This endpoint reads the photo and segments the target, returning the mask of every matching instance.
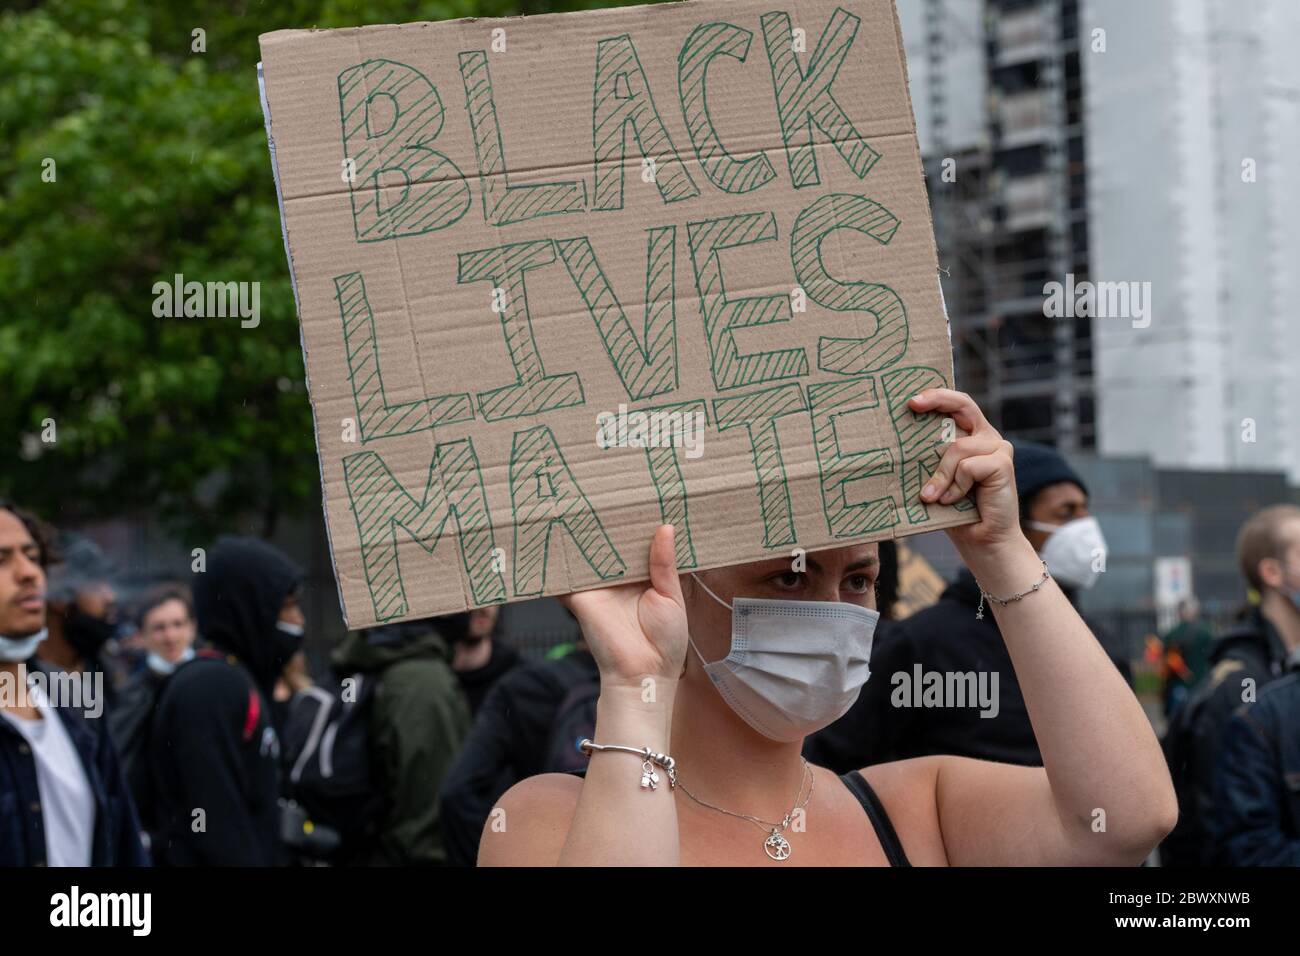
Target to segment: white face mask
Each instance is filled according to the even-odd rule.
[[[149,669],[156,674],[163,676],[169,675],[174,672],[176,668],[197,656],[195,650],[191,647],[186,649],[175,662],[170,662],[155,652],[149,652],[146,659],[146,664]]]
[[[38,646],[47,636],[47,629],[42,629],[34,634],[21,638],[12,638],[0,636],[0,661],[9,663],[26,661],[33,656]]]
[[[773,740],[792,743],[830,725],[850,709],[870,675],[869,660],[879,612],[850,603],[736,598],[729,606],[696,577],[696,582],[715,600],[732,611],[731,649],[726,658],[709,664],[690,641],[705,670],[724,700],[756,731]]]
[[[1031,521],[1025,523],[1028,527],[1047,532],[1050,536],[1039,555],[1047,564],[1050,572],[1063,586],[1087,589],[1094,585],[1099,573],[1096,567],[1099,557],[1103,568],[1107,549],[1097,518],[1089,516],[1070,521],[1063,525],[1053,525]]]

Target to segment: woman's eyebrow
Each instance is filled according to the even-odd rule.
[[[879,559],[875,557],[871,557],[850,565],[845,569],[845,573],[861,570],[865,570],[877,567],[879,564]]]
[[[842,573],[846,574],[858,571],[871,569],[879,566],[879,561],[878,557],[869,557],[853,563],[845,567]],[[806,558],[808,569],[817,573],[822,573],[825,569],[811,555]]]

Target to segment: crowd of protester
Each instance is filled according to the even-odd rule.
[[[299,602],[305,574],[288,556],[262,540],[224,536],[208,550],[204,570],[120,603],[114,566],[90,539],[52,530],[16,504],[0,502],[0,865],[473,865],[497,800],[516,782],[543,772],[577,770],[587,761],[575,744],[592,733],[600,687],[596,663],[581,641],[549,660],[525,660],[502,636],[498,607],[353,631],[332,651],[329,673],[309,674],[302,646],[309,626]],[[1161,646],[1168,725],[1162,742],[1179,799],[1179,823],[1155,857],[1163,865],[1300,865],[1300,507],[1275,505],[1256,514],[1240,530],[1237,554],[1249,603],[1232,629],[1214,636],[1190,600]],[[894,621],[898,583],[893,543],[884,543],[876,599],[883,618],[870,659],[873,676],[848,713],[804,742],[806,758],[840,773],[886,761],[943,753],[1042,767],[1023,695],[995,619],[982,611],[980,587],[964,569],[931,607]],[[1014,459],[1023,530],[1071,601],[1097,581],[1103,541],[1083,481],[1060,454],[1044,446],[1018,442]],[[984,674],[997,697],[986,707],[899,707],[891,674],[923,672]],[[1130,682],[1129,664],[1094,623],[1092,631]]]

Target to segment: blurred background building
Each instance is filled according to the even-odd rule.
[[[912,97],[930,191],[946,301],[952,324],[956,378],[1007,433],[1072,449],[1096,448],[1097,439],[1091,327],[1088,319],[1045,321],[1043,284],[1072,272],[1080,280],[1089,276],[1080,20],[1076,0],[899,0],[898,7],[908,60]]]
[[[956,378],[1007,435],[1052,444],[1066,452],[1085,477],[1111,549],[1106,575],[1084,601],[1136,654],[1143,634],[1166,624],[1176,595],[1192,589],[1212,619],[1224,623],[1245,596],[1232,552],[1236,530],[1253,509],[1295,499],[1300,470],[1300,323],[1293,320],[1300,289],[1300,182],[1286,166],[1300,151],[1300,4],[1284,0],[897,0],[952,332]],[[1149,319],[1046,315],[1044,286],[1070,282],[1149,283]],[[916,548],[947,576],[955,570],[955,556],[940,536],[922,536]]]
[[[1300,289],[1300,183],[1287,166],[1300,151],[1300,5],[1290,0],[1144,0],[898,0],[919,134],[930,187],[958,378],[1008,434],[1111,455],[1146,455],[1165,467],[1281,469],[1300,481],[1300,323],[1291,320]],[[1150,283],[1150,325],[1137,329],[1129,318],[1045,318],[1044,284],[1088,281]]]

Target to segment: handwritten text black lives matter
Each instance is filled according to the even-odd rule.
[[[552,527],[563,526],[597,578],[607,582],[624,576],[627,567],[545,421],[548,412],[585,406],[604,409],[629,401],[635,411],[700,415],[717,430],[744,429],[750,442],[764,549],[787,549],[797,538],[777,426],[783,416],[803,415],[810,422],[819,471],[824,519],[832,538],[860,538],[903,521],[895,495],[854,502],[846,489],[860,479],[888,473],[901,476],[903,512],[912,526],[929,520],[916,492],[938,462],[939,420],[912,414],[904,403],[921,388],[948,384],[935,368],[905,364],[910,332],[904,301],[886,283],[833,278],[822,260],[822,242],[837,230],[853,230],[887,246],[902,223],[867,194],[829,193],[806,202],[789,227],[790,258],[797,283],[793,295],[730,297],[723,282],[720,251],[778,239],[777,215],[762,206],[763,189],[784,187],[778,169],[763,151],[740,159],[723,145],[707,106],[706,83],[710,63],[720,55],[746,62],[754,33],[734,23],[709,22],[690,31],[677,58],[678,99],[698,167],[693,177],[665,126],[631,34],[611,36],[596,42],[591,121],[593,190],[585,179],[510,185],[487,51],[467,50],[458,56],[485,222],[494,226],[622,209],[629,156],[640,161],[665,206],[688,213],[645,231],[644,327],[634,329],[600,262],[615,253],[557,225],[555,237],[460,251],[456,256],[456,282],[482,283],[517,377],[512,384],[391,404],[384,395],[374,318],[361,271],[333,276],[361,444],[372,447],[343,456],[343,469],[376,621],[406,616],[409,604],[396,552],[399,526],[431,552],[453,523],[474,606],[543,594]],[[374,244],[453,228],[475,205],[463,168],[436,148],[446,113],[437,86],[418,68],[388,59],[368,59],[338,73],[338,96],[356,242]],[[797,190],[821,184],[814,126],[858,178],[865,180],[881,155],[858,132],[835,96],[834,79],[854,49],[860,18],[836,7],[816,42],[804,48],[787,12],[774,11],[758,17],[767,63],[761,81],[770,85],[790,187]],[[578,371],[547,371],[537,346],[524,285],[529,271],[563,268],[578,290],[624,393],[595,403]],[[741,353],[733,337],[737,329],[789,322],[797,296],[824,310],[871,315],[876,331],[867,337],[820,337],[815,366],[830,381],[799,382],[816,376],[802,347]],[[450,425],[518,420],[507,467],[513,523],[512,563],[498,544],[473,436],[444,439]],[[679,394],[676,280],[682,224],[712,378],[709,394]],[[646,447],[645,462],[664,522],[676,525],[679,567],[697,567],[679,448]],[[424,487],[404,487],[373,446],[389,438],[438,427],[439,435]],[[874,409],[892,424],[893,446],[843,453],[836,437],[836,417]],[[692,217],[693,202],[707,208],[709,190],[754,195],[754,211],[720,218]]]

